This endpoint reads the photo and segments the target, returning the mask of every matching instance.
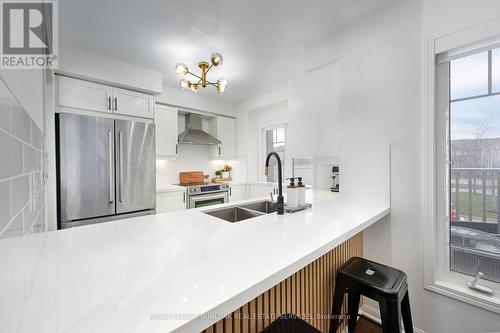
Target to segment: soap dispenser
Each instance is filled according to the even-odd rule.
[[[298,188],[295,184],[295,178],[291,177],[293,178],[288,178],[286,179],[291,181],[287,187],[287,207],[290,208],[297,208],[298,206]]]
[[[298,197],[298,206],[300,207],[304,207],[305,205],[305,186],[302,181],[302,177],[297,177],[298,181],[297,189]]]

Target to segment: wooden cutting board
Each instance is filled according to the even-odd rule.
[[[204,175],[203,171],[191,171],[187,172],[181,172],[179,173],[180,185],[183,186],[195,184],[202,184],[204,181]]]

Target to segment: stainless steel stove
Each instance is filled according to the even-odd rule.
[[[212,184],[199,184],[187,185],[187,209],[209,206],[229,202],[229,192],[230,188],[229,184]]]

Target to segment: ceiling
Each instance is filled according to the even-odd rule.
[[[164,76],[164,85],[177,87],[180,77],[175,74],[174,67],[177,62],[184,62],[194,71],[199,60],[208,60],[212,51],[219,51],[224,56],[224,65],[210,73],[209,79],[215,80],[220,77],[226,77],[230,83],[221,98],[236,103],[279,89],[286,81],[303,68],[302,61],[304,44],[326,33],[331,32],[388,4],[394,0],[217,0],[208,1],[188,0],[60,0],[59,5],[60,16],[59,27],[62,46],[68,45],[114,58],[129,63],[161,72]],[[211,89],[202,94],[216,95],[215,91]]]

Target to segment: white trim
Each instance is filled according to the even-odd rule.
[[[498,31],[500,31],[500,18],[496,18],[476,25],[465,28],[459,31],[457,31],[434,38],[434,54],[437,54],[460,48],[486,40],[493,38],[498,37]]]
[[[258,146],[259,168],[259,176],[258,180],[267,182],[267,178],[264,174],[266,153],[266,143],[264,139],[265,133],[268,130],[283,127],[285,128],[285,161],[281,161],[286,163],[287,155],[288,133],[288,122],[280,119],[274,119],[272,120],[262,121],[258,123],[259,131]]]
[[[381,324],[380,313],[380,312],[379,308],[376,308],[368,304],[364,303],[360,308],[359,313],[360,314],[374,321],[379,324]],[[413,327],[413,331],[416,333],[426,333],[426,332],[422,330],[415,327]],[[402,332],[405,332],[403,326],[401,326]]]
[[[424,256],[423,260],[424,288],[429,290],[496,313],[500,313],[500,296],[486,296],[467,288],[466,283],[467,276],[451,272],[438,262],[442,260],[445,246],[438,248],[438,236],[440,239],[443,233],[439,234],[438,225],[437,187],[439,183],[437,177],[437,154],[436,145],[438,138],[436,131],[437,116],[436,75],[437,68],[436,63],[436,54],[446,52],[475,43],[493,38],[493,31],[497,36],[500,29],[500,19],[483,23],[467,29],[441,36],[429,36],[424,40],[423,51],[423,76],[422,130],[421,136],[422,150],[421,201],[423,246]]]
[[[500,299],[495,296],[491,296],[475,292],[469,289],[462,283],[459,284],[451,280],[445,281],[437,281],[429,285],[425,286],[425,289],[469,304],[475,306],[488,310],[495,313],[500,313]]]
[[[54,114],[57,113],[69,113],[78,115],[89,116],[122,120],[126,120],[139,122],[150,123],[154,123],[154,118],[147,118],[127,115],[115,113],[110,113],[81,109],[77,108],[67,107],[56,106]]]

